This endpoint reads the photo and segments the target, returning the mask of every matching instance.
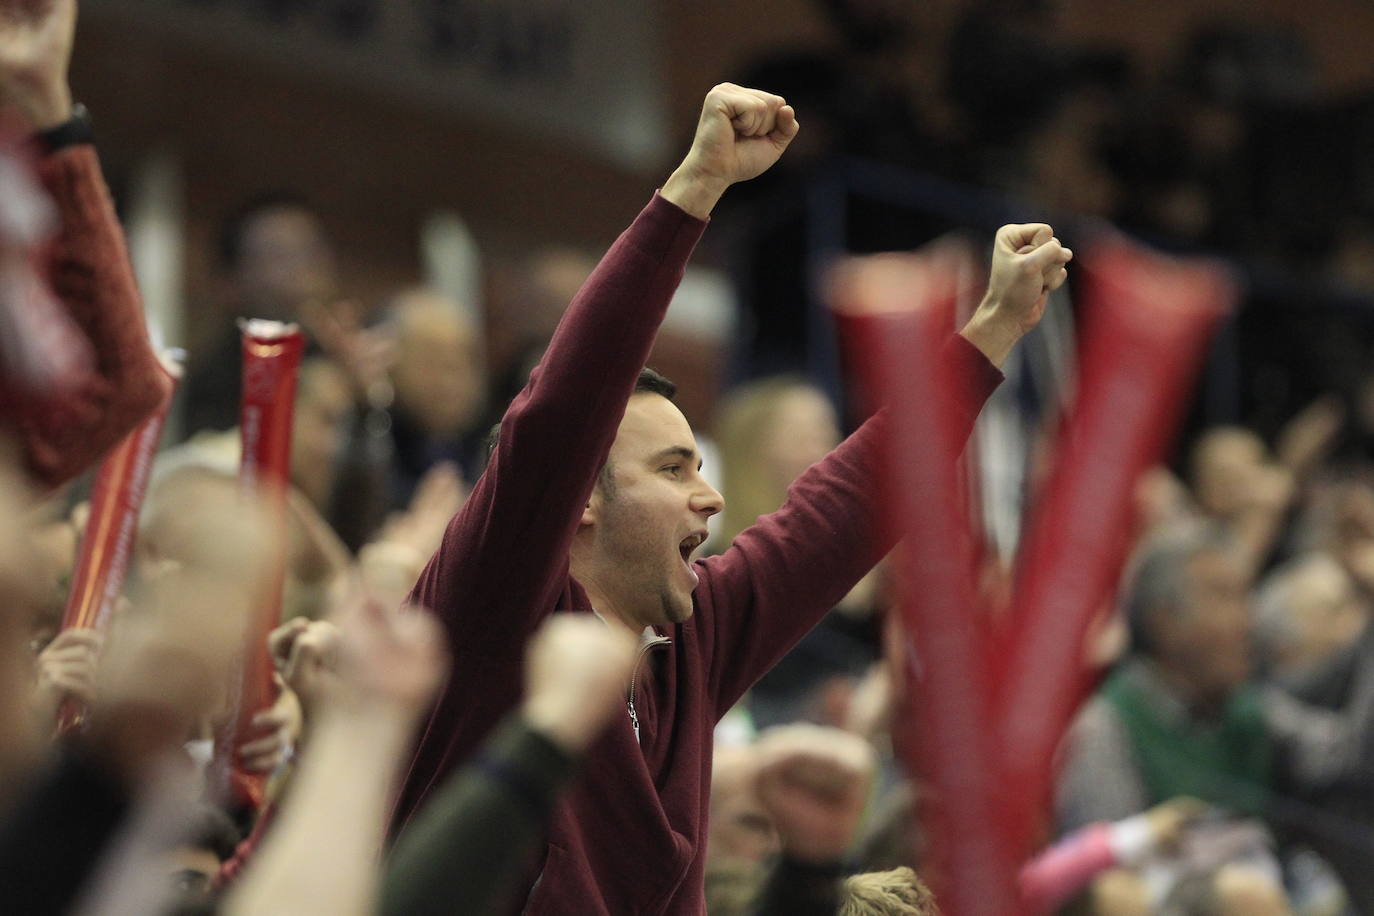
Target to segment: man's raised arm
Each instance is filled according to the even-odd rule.
[[[884,534],[878,501],[879,445],[887,424],[882,411],[794,483],[782,508],[737,536],[731,549],[697,565],[702,574],[698,593],[712,609],[697,626],[715,643],[715,687],[718,710],[722,714],[745,690],[829,611],[893,544]],[[966,326],[942,348],[938,373],[942,396],[948,399],[958,443],[965,442],[984,402],[1002,378],[996,367],[1005,360],[1015,343],[1041,320],[1049,293],[1063,284],[1072,252],[1060,244],[1047,224],[1005,225],[997,234],[987,294]],[[858,321],[877,319],[882,315],[853,316]]]
[[[491,463],[420,579],[412,599],[437,611],[457,644],[489,625],[496,628],[514,660],[537,619],[548,609],[563,578],[571,539],[668,305],[711,210],[729,184],[757,176],[776,161],[798,129],[793,111],[780,97],[723,83],[707,95],[691,150],[654,199],[610,249],[569,306],[541,362],[504,417]],[[484,607],[483,615],[459,615],[459,607]]]

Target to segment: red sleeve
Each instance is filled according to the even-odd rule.
[[[26,412],[15,423],[30,473],[45,486],[54,487],[89,468],[170,396],[171,383],[153,351],[147,335],[143,311],[124,240],[94,148],[77,145],[46,157],[39,163],[39,174],[57,209],[61,227],[47,259],[49,284],[75,324],[89,338],[96,361],[95,371],[76,388],[39,411]]]
[[[1023,866],[1017,878],[1024,910],[1030,914],[1050,913],[1067,902],[1102,872],[1115,866],[1117,862],[1110,841],[1110,825],[1105,822],[1089,825],[1069,835]]]
[[[878,492],[880,449],[888,425],[881,411],[791,486],[784,506],[740,534],[725,553],[699,561],[699,614],[693,626],[701,639],[710,641],[706,656],[712,659],[711,677],[717,718],[725,713],[745,691],[806,634],[892,546],[892,539],[883,534]],[[942,349],[940,373],[953,402],[959,442],[967,439],[983,403],[1002,379],[1001,373],[965,339],[957,335]]]

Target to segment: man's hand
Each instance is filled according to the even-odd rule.
[[[527,723],[572,756],[581,753],[615,715],[625,715],[625,694],[638,651],[633,635],[618,627],[610,627],[592,615],[554,614],[537,630],[526,652],[526,697],[521,713]]]
[[[34,704],[38,715],[51,720],[63,698],[70,696],[86,704],[93,703],[95,696],[99,655],[103,640],[100,633],[91,629],[73,628],[61,632],[36,658],[37,680],[34,696]]]
[[[0,0],[0,105],[16,107],[35,130],[45,130],[61,124],[71,118],[72,102],[68,79],[68,70],[74,35],[76,15],[76,0]]]
[[[321,701],[327,699],[331,690],[337,690],[338,665],[342,635],[338,627],[330,621],[308,621],[302,628],[293,621],[282,628],[293,627],[289,632],[296,634],[285,648],[285,655],[280,668],[285,684],[298,696],[308,723]]]
[[[252,726],[257,736],[239,746],[238,754],[241,767],[247,772],[272,773],[290,756],[303,727],[303,712],[300,700],[278,674],[276,680],[280,691],[272,706],[259,712],[253,717]]]
[[[333,362],[341,369],[348,381],[357,403],[380,409],[390,408],[394,393],[388,377],[396,358],[396,348],[392,335],[382,330],[365,328],[361,308],[357,302],[343,301],[328,305],[312,300],[299,305],[301,323]]]
[[[705,100],[692,147],[686,157],[661,189],[661,196],[698,218],[705,219],[724,192],[731,184],[757,177],[775,163],[800,129],[795,113],[781,96],[722,82],[711,90]]]
[[[987,293],[979,307],[961,333],[995,365],[1000,366],[1006,359],[1015,343],[1038,323],[1043,316],[1049,293],[1063,285],[1067,277],[1066,265],[1074,254],[1055,238],[1051,227],[1045,224],[1005,225],[997,232]]]
[[[810,725],[789,725],[766,732],[755,747],[759,757],[756,786],[759,799],[774,821],[785,853],[797,859],[818,864],[834,862],[842,858],[849,847],[860,822],[876,763],[872,749],[863,739],[841,730]]]
[[[308,642],[300,648],[310,648],[311,664],[318,664],[319,684],[328,686],[327,669],[331,654],[337,651],[337,689],[327,689],[329,705],[416,718],[425,711],[448,672],[448,658],[443,636],[433,615],[421,608],[408,608],[398,611],[383,607],[375,598],[356,592],[347,597],[331,616],[337,627],[337,650],[325,640],[330,631],[318,630],[322,643]]]

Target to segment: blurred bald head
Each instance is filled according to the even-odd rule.
[[[426,433],[437,439],[453,439],[465,433],[478,419],[486,396],[484,346],[479,328],[459,304],[431,288],[412,288],[393,297],[385,312],[396,343],[396,360],[391,373],[397,406],[421,425]]]

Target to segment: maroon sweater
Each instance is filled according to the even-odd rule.
[[[871,421],[794,484],[784,507],[738,536],[725,554],[698,560],[693,618],[661,631],[672,643],[653,649],[639,669],[635,696],[642,743],[637,743],[628,715],[616,721],[588,752],[583,777],[555,814],[539,878],[528,901],[527,913],[644,914],[703,912],[703,859],[714,725],[722,715],[872,567],[882,553],[873,498],[879,420]],[[414,588],[412,600],[439,613],[451,642],[454,669],[423,735],[398,805],[398,828],[519,699],[524,645],[541,620],[554,611],[590,611],[586,591],[569,576],[569,546],[661,320],[704,224],[657,196],[610,250],[572,302],[530,382],[505,415],[493,460]],[[959,406],[968,426],[1001,375],[960,337],[945,352],[966,401]]]
[[[44,486],[55,487],[86,470],[171,397],[171,382],[148,341],[144,313],[121,229],[93,147],[80,144],[44,157],[39,164],[40,176],[57,209],[61,227],[47,257],[50,285],[75,325],[89,338],[96,366],[73,390],[44,402],[40,410],[20,410],[11,401],[18,397],[0,376],[0,432],[15,434],[32,477]]]

